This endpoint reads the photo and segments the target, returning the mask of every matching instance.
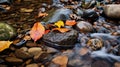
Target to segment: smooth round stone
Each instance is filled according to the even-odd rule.
[[[29,53],[35,56],[36,55],[37,55],[42,52],[42,49],[39,47],[33,47],[28,49],[28,53]]]
[[[34,63],[32,64],[26,65],[26,67],[39,67],[38,64]]]
[[[17,57],[23,59],[28,59],[33,57],[33,55],[21,49],[19,49],[15,51],[16,58]]]
[[[120,67],[120,62],[115,62],[114,67]]]
[[[93,31],[93,27],[89,22],[83,21],[79,21],[76,26],[77,26],[78,30],[81,30],[79,31],[83,33],[92,32]]]
[[[10,39],[16,35],[16,31],[15,30],[11,25],[1,22],[0,23],[0,40],[9,40]]]
[[[24,61],[23,60],[15,57],[6,57],[5,60],[10,63],[16,64],[20,64]]]
[[[28,51],[28,48],[26,47],[21,47],[23,48],[19,48],[24,51]]]
[[[107,62],[102,60],[103,61],[99,60],[97,61],[96,61],[90,66],[93,67],[111,67],[110,63]]]

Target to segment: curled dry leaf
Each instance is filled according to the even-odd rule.
[[[64,26],[64,22],[60,20],[61,21],[57,21],[54,25],[55,25],[59,28],[62,28],[60,27]]]
[[[55,57],[52,61],[53,63],[66,67],[68,61],[68,57],[66,56],[59,56]]]
[[[12,43],[13,42],[7,41],[0,41],[0,52],[8,48],[9,48],[9,47]]]
[[[65,28],[55,28],[51,30],[55,31],[56,30],[62,33],[64,33],[70,30],[71,29]]]
[[[76,21],[74,20],[67,20],[65,24],[69,26],[72,26],[76,24]]]
[[[36,23],[35,23],[30,32],[30,35],[31,37],[35,42],[42,37],[45,32],[45,29],[43,25],[39,22],[38,22]]]

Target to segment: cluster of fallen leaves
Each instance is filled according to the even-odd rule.
[[[49,33],[51,30],[49,29],[45,30],[45,28],[40,22],[36,22],[32,28],[30,32],[30,35],[31,37],[34,41],[35,42],[41,38],[42,38],[43,35]],[[56,30],[62,33],[64,33],[70,30],[70,29],[64,27],[65,25],[72,26],[76,24],[75,20],[67,20],[64,24],[64,22],[60,20],[61,21],[57,21],[57,22],[53,24],[50,24],[47,26],[51,27],[52,26],[56,26],[56,27],[52,29],[52,31],[56,31]]]
[[[59,31],[60,33],[64,33],[70,30],[71,29],[65,28],[65,24],[67,26],[72,26],[76,24],[76,21],[74,20],[68,20],[65,22],[64,22],[60,20],[60,21],[55,22],[57,23],[45,25],[49,27],[55,26],[53,27],[55,28],[49,29],[45,29],[45,26],[43,25],[39,22],[34,23],[33,27],[31,29],[29,34],[31,35],[29,36],[31,37],[27,36],[27,40],[30,39],[30,37],[34,40],[34,42],[35,42],[40,39],[41,39],[43,35],[49,33],[51,31]],[[9,48],[9,46],[14,42],[6,41],[0,41],[0,52],[8,48]],[[26,38],[23,39],[26,40]]]

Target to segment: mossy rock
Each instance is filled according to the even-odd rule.
[[[9,40],[10,39],[16,35],[16,31],[15,30],[12,26],[7,24],[3,22],[0,22],[0,40]]]

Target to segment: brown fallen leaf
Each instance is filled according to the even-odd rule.
[[[0,41],[0,52],[8,48],[9,48],[9,47],[12,43],[13,42],[7,41]]]
[[[55,57],[52,61],[54,63],[60,65],[60,67],[67,67],[68,59],[68,57],[66,56],[59,56]]]
[[[45,32],[45,29],[43,25],[39,22],[38,22],[36,23],[35,23],[30,32],[30,35],[31,37],[35,42],[42,37]]]
[[[52,31],[55,31],[56,30],[62,33],[64,33],[70,30],[71,29],[65,28],[53,28]]]
[[[65,24],[69,26],[72,26],[76,24],[76,21],[74,20],[67,20]]]

